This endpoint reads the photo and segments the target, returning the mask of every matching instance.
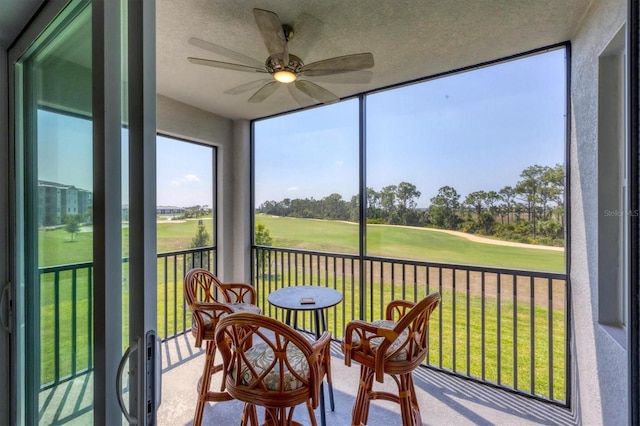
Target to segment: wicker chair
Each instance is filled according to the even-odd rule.
[[[386,319],[369,323],[358,320],[351,321],[346,328],[342,348],[345,358],[345,365],[350,366],[352,360],[360,363],[361,367],[359,387],[352,414],[352,425],[367,424],[370,400],[383,399],[400,404],[403,425],[422,425],[421,417],[413,382],[412,373],[423,361],[428,352],[428,327],[429,317],[440,301],[440,294],[433,293],[417,303],[400,300],[395,300],[389,303],[386,309]],[[385,373],[391,376],[398,386],[398,394],[373,390],[373,378],[383,384]]]
[[[197,426],[201,424],[204,408],[207,401],[227,401],[233,399],[224,389],[224,383],[220,391],[210,391],[212,375],[222,370],[222,364],[215,365],[216,344],[214,338],[215,329],[220,319],[226,315],[236,312],[250,312],[258,314],[262,311],[255,305],[256,299],[254,288],[248,284],[238,283],[222,283],[210,272],[201,268],[194,268],[187,272],[184,281],[184,293],[187,304],[192,313],[192,333],[195,338],[195,347],[202,347],[202,341],[206,342],[206,355],[203,372],[198,384],[198,397],[193,424]]]
[[[236,313],[222,318],[218,324],[216,335],[216,343],[223,357],[226,390],[233,398],[245,402],[240,425],[258,425],[256,405],[265,407],[265,425],[299,425],[293,419],[293,412],[296,406],[305,402],[312,425],[317,425],[314,410],[319,405],[319,387],[327,368],[326,358],[330,356],[330,333],[325,331],[318,340],[312,343],[294,329],[274,319],[249,313]]]

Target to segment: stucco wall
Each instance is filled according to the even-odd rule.
[[[234,246],[233,255],[234,259],[232,281],[250,282],[251,272],[251,248],[252,238],[250,222],[252,213],[250,192],[251,184],[251,163],[250,122],[246,120],[236,120],[233,127],[234,131],[233,182],[233,213],[234,223],[233,232]]]
[[[190,139],[199,142],[219,147],[223,149],[230,147],[232,142],[233,124],[231,120],[216,115],[211,113],[180,102],[162,95],[157,95],[157,124],[158,132],[168,135]]]
[[[164,96],[157,95],[157,127],[159,133],[195,141],[217,147],[218,160],[217,167],[218,191],[217,195],[218,213],[218,273],[221,279],[227,281],[246,281],[250,276],[245,274],[245,259],[237,255],[246,251],[247,244],[245,240],[248,226],[248,213],[249,208],[248,181],[249,165],[248,161],[249,131],[248,121],[234,124],[233,121],[193,107]]]
[[[598,184],[597,180],[598,124],[598,59],[600,54],[624,24],[626,17],[626,2],[622,0],[595,0],[572,41],[571,103],[572,111],[572,135],[570,145],[571,179],[571,274],[573,323],[574,403],[578,410],[578,418],[584,425],[624,425],[628,422],[627,399],[627,375],[626,350],[598,322]]]

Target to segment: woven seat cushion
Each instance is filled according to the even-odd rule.
[[[235,313],[241,312],[245,312],[257,314],[262,314],[261,310],[258,306],[248,303],[232,303],[234,304],[230,304],[226,305],[229,306],[234,312]]]
[[[398,337],[387,350],[387,355],[392,353],[405,343],[409,334],[407,329],[404,329]],[[396,322],[388,320],[377,320],[370,323],[377,327],[382,327],[392,329],[398,324]],[[390,359],[390,361],[405,361],[408,357],[408,348],[404,348]],[[384,340],[384,337],[375,337],[370,340],[370,347],[375,352]],[[359,338],[355,335],[353,341],[354,347],[359,340]]]
[[[266,369],[270,367],[274,359],[273,349],[265,343],[261,342],[256,344],[245,352],[246,357],[248,364],[252,365],[259,377]],[[309,365],[302,351],[293,344],[287,345],[287,358],[292,369],[296,371],[298,375],[304,378],[309,378]],[[265,386],[270,390],[277,391],[281,391],[280,386],[280,369],[279,365],[275,365],[272,370],[268,372],[264,379]],[[295,390],[305,385],[288,369],[284,373],[284,390]],[[249,385],[254,381],[255,377],[247,365],[243,364],[241,375],[243,385]],[[235,371],[232,371],[231,376],[235,379]]]
[[[235,303],[231,304],[225,304],[232,309],[234,313],[243,312],[247,312],[256,314],[260,314],[262,313],[261,309],[257,306],[249,303]],[[212,332],[214,328],[211,323],[212,318],[206,315],[201,315],[205,325],[205,330],[209,330],[209,328]],[[228,315],[229,314],[222,314],[221,317]]]

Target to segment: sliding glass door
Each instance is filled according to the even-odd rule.
[[[87,3],[69,4],[29,48],[16,67],[16,169],[18,173],[16,196],[18,245],[16,261],[19,341],[16,360],[20,366],[18,381],[24,385],[20,398],[18,423],[33,424],[65,423],[70,420],[92,422],[93,391],[90,372],[93,368],[92,273],[93,251],[92,212],[93,208],[92,115],[91,6]],[[64,398],[69,392],[77,396],[73,398]]]
[[[154,55],[143,51],[140,40],[154,47],[156,42],[140,35],[153,27],[153,6],[142,2],[73,0],[66,3],[47,4],[10,54],[13,99],[12,120],[14,185],[13,194],[13,239],[11,249],[15,259],[12,276],[15,285],[16,315],[12,354],[16,373],[15,388],[16,424],[111,424],[125,422],[146,422],[155,416],[155,287],[155,220],[147,220],[155,217],[155,88],[143,83],[142,71],[156,75],[149,63]],[[114,385],[119,379],[120,398]],[[127,205],[127,221],[121,215]],[[125,350],[130,355],[119,363]],[[144,110],[153,118],[141,115]]]

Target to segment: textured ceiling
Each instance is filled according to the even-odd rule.
[[[252,119],[300,108],[285,88],[281,87],[262,103],[252,104],[247,102],[253,91],[237,95],[223,94],[225,90],[259,79],[262,75],[192,64],[186,60],[188,56],[231,62],[228,58],[188,44],[189,37],[197,37],[264,62],[268,55],[251,11],[255,7],[270,10],[278,14],[282,22],[292,24],[295,32],[296,21],[301,13],[309,14],[323,22],[322,31],[310,41],[301,34],[290,42],[290,53],[305,52],[301,59],[306,63],[337,56],[370,51],[375,57],[372,82],[368,84],[349,84],[319,83],[342,98],[405,81],[428,76],[570,40],[592,0],[324,0],[163,0],[157,2],[157,89],[160,94],[228,118]]]

